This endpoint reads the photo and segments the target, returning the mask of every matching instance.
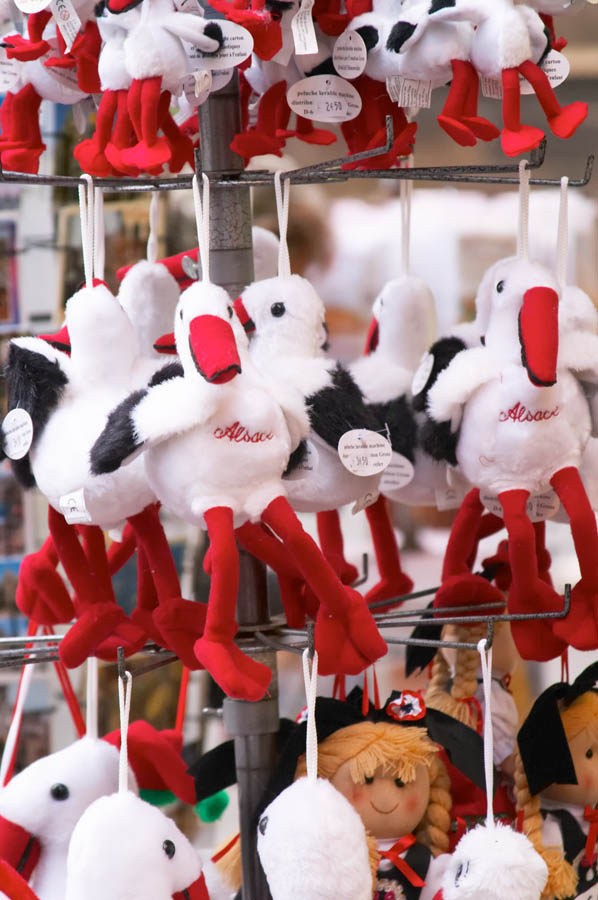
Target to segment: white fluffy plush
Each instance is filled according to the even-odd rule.
[[[347,800],[325,779],[310,780],[306,777],[299,779],[279,795],[267,808],[260,818],[258,829],[258,853],[268,881],[273,900],[335,900],[342,898],[353,900],[371,900],[373,886],[364,827],[360,817]]]
[[[41,847],[40,857],[31,880],[32,885],[41,900],[64,900],[67,852],[73,829],[88,806],[101,797],[116,791],[118,784],[118,751],[106,741],[84,737],[62,750],[34,762],[15,776],[0,792],[0,816],[20,826],[39,840]],[[58,784],[67,786],[68,795],[65,799],[55,799],[51,789]],[[136,786],[134,776],[129,771],[129,783]],[[0,840],[0,854],[5,857]],[[19,861],[8,860],[14,864]]]
[[[175,893],[186,890],[199,878],[201,871],[200,858],[188,840],[170,818],[132,793],[126,792],[103,797],[89,807],[79,821],[72,835],[67,862],[67,882],[65,900],[132,900],[170,900]]]
[[[516,900],[539,900],[548,876],[548,869],[543,859],[535,850],[528,838],[506,826],[497,823],[494,828],[479,825],[464,835],[453,852],[442,882],[442,900]]]
[[[158,359],[164,364],[164,357],[155,351],[154,344],[159,337],[171,330],[175,310],[179,297],[178,283],[165,266],[160,263],[152,263],[147,260],[141,260],[131,267],[121,282],[117,298],[134,327],[138,357]]]

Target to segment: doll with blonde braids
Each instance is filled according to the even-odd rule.
[[[598,896],[598,869],[596,840],[598,833],[598,663],[594,663],[584,670],[572,684],[561,682],[546,689],[536,701],[519,732],[515,777],[515,792],[517,807],[521,812],[523,830],[546,861],[549,869],[549,878],[543,897],[563,900],[576,897],[585,900],[595,900]]]

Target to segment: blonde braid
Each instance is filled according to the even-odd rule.
[[[434,757],[430,769],[430,799],[424,816],[415,832],[418,841],[428,846],[434,857],[447,852],[449,848],[449,832],[451,824],[451,814],[452,800],[450,790],[450,779],[443,763],[438,757]]]
[[[456,653],[455,672],[450,694],[448,690],[449,667],[443,653],[437,653],[429,686],[425,696],[426,705],[447,714],[475,730],[478,724],[478,715],[476,708],[462,701],[475,695],[478,685],[477,679],[479,663],[479,653],[475,650],[458,649]],[[459,626],[455,629],[454,640],[461,642],[473,643],[486,634],[486,627],[482,622],[471,626]],[[446,638],[446,627],[442,634]]]

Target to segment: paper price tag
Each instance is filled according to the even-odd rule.
[[[554,490],[551,489],[541,494],[534,495],[529,498],[526,505],[526,511],[529,519],[533,522],[539,522],[551,518],[558,512],[560,505],[560,501]],[[486,492],[480,492],[480,498],[486,509],[498,517],[502,518],[502,507],[497,496]]]
[[[482,75],[480,77],[481,92],[483,96],[490,99],[503,99],[502,81]]]
[[[346,31],[337,38],[333,50],[333,65],[339,75],[348,79],[356,78],[364,71],[367,61],[367,49],[362,37],[357,31]]]
[[[380,495],[378,491],[370,491],[357,500],[352,508],[352,515],[356,515],[375,503],[378,499]]]
[[[297,481],[302,480],[314,474],[318,466],[318,453],[314,444],[309,439],[306,443],[306,452],[302,460],[284,480]]]
[[[201,105],[207,100],[212,89],[212,73],[208,70],[196,70],[185,78],[183,82],[183,91],[190,106],[197,107]]]
[[[383,473],[380,483],[380,489],[383,493],[400,490],[412,481],[415,473],[413,465],[405,456],[393,451],[391,461]]]
[[[570,64],[567,58],[560,52],[551,50],[542,63],[541,69],[545,72],[553,88],[562,83],[568,76],[570,72]],[[492,99],[502,99],[503,95],[502,81],[481,75],[480,81],[483,96]],[[527,95],[535,93],[531,84],[521,75],[519,77],[521,94]]]
[[[0,47],[0,93],[5,93],[13,89],[19,79],[19,69],[16,61],[8,59],[5,47]]]
[[[392,449],[388,440],[378,433],[365,429],[355,429],[342,434],[338,444],[338,451],[341,462],[352,474],[364,477],[382,473],[390,464],[392,457]]]
[[[192,68],[216,70],[227,70],[244,62],[251,54],[253,50],[253,38],[249,31],[236,23],[220,18],[217,22],[221,29],[223,36],[223,45],[217,53],[208,53],[193,45],[187,44],[187,55],[193,63],[202,62]]]
[[[33,425],[32,420],[29,414],[26,410],[20,408],[16,408],[8,412],[2,423],[3,446],[6,456],[13,460],[21,459],[26,456],[31,446],[33,438]]]
[[[392,76],[386,79],[387,92],[392,101],[404,108],[411,107],[420,109],[423,108],[430,108],[431,104],[432,90],[432,85],[431,81],[423,81],[407,78],[400,76]]]
[[[421,392],[425,388],[434,365],[434,356],[426,351],[421,358],[418,368],[414,374],[411,387],[412,393],[415,396]]]
[[[355,118],[361,110],[362,102],[359,94],[352,84],[339,76],[329,75],[320,75],[300,80],[291,86],[287,93],[287,101],[294,112],[311,120],[321,121],[340,122],[348,121]]]
[[[83,488],[62,496],[59,499],[59,506],[62,513],[68,524],[89,524],[92,520],[86,507]]]
[[[81,28],[82,23],[71,0],[51,0],[50,8],[66,44],[65,53],[69,52]]]
[[[293,18],[291,23],[295,52],[298,55],[314,54],[318,52],[318,44],[312,16],[312,9],[314,4],[314,0],[301,0],[301,4],[299,9]]]

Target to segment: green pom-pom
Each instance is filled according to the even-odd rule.
[[[172,792],[168,791],[141,789],[140,794],[141,799],[157,807],[165,806],[176,801],[176,797]]]
[[[206,823],[210,823],[218,820],[223,814],[229,803],[229,797],[225,790],[221,790],[215,794],[200,801],[195,808],[196,812],[202,821]]]

